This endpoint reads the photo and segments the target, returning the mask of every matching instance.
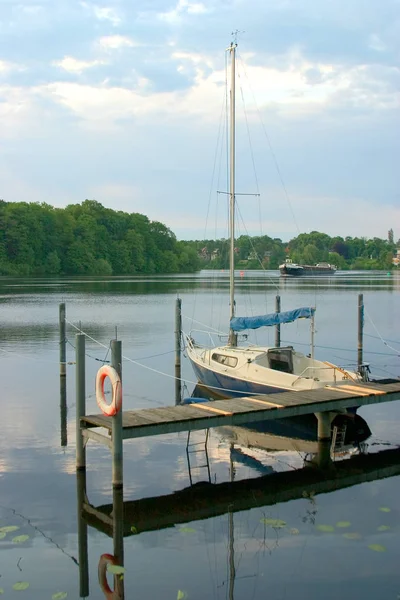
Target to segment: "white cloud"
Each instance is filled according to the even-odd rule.
[[[61,68],[66,71],[70,73],[75,73],[79,74],[88,69],[101,65],[106,64],[106,61],[101,60],[85,61],[66,56],[62,60],[58,61],[53,61],[53,65]]]
[[[125,47],[136,47],[140,45],[138,42],[136,42],[131,38],[127,36],[117,35],[111,35],[109,36],[104,36],[99,39],[97,43],[102,48],[107,50],[112,49],[110,50],[119,49]]]
[[[5,61],[0,59],[0,75],[6,75],[11,72],[14,71],[24,71],[26,67],[11,62]]]
[[[309,62],[297,56],[283,69],[249,64],[241,75],[248,114],[261,108],[273,108],[282,116],[294,117],[320,113],[335,101],[337,105],[366,109],[378,109],[393,108],[397,101],[396,96],[387,81],[398,74],[397,67],[368,67],[363,65],[346,69],[339,65]],[[189,60],[196,68],[195,83],[184,91],[151,92],[148,79],[140,78],[134,90],[120,87],[80,85],[76,83],[56,82],[42,87],[43,92],[47,93],[84,119],[111,121],[134,115],[144,114],[196,115],[214,121],[218,116],[223,93],[222,89],[225,79],[224,70],[214,70],[206,75],[202,67],[212,67],[212,59],[196,53],[176,52],[172,56],[181,62],[176,68],[182,71]],[[57,65],[68,71],[77,73],[102,63],[101,61],[81,61],[67,57]],[[308,75],[310,71],[319,73],[318,83],[310,83]],[[252,83],[249,91],[248,81]]]
[[[211,11],[201,2],[190,2],[187,0],[178,0],[176,7],[166,12],[158,13],[157,15],[159,19],[166,22],[170,24],[176,24],[180,22],[182,18],[185,14],[194,15],[198,15],[205,14]]]
[[[377,34],[371,34],[369,40],[369,47],[374,50],[378,52],[383,52],[387,50],[387,47],[380,38]]]
[[[122,20],[120,16],[116,10],[112,7],[103,7],[93,4],[86,2],[81,2],[81,6],[93,13],[96,18],[101,21],[107,21],[111,23],[115,28],[121,24]]]

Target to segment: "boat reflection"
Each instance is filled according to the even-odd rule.
[[[226,426],[217,429],[223,436],[228,441],[246,448],[254,448],[269,451],[284,451],[289,450],[306,453],[308,455],[318,455],[320,448],[317,435],[317,419],[314,414],[295,417],[254,422],[242,426]],[[334,417],[331,426],[330,452],[332,460],[361,451],[362,445],[371,435],[371,431],[365,420],[354,411],[353,412],[339,413]],[[213,391],[201,385],[196,385],[190,399],[202,399],[206,400],[219,399],[218,395],[213,395]]]

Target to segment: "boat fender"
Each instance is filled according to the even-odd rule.
[[[107,600],[118,600],[120,597],[118,592],[112,590],[109,585],[107,579],[107,569],[108,565],[117,565],[117,562],[114,556],[110,554],[102,554],[100,557],[98,567],[98,578],[100,587],[104,595]]]
[[[182,404],[188,404],[205,403],[209,402],[209,400],[205,398],[197,397],[187,397],[189,398],[185,398],[182,400]]]
[[[115,416],[120,410],[122,406],[122,388],[120,376],[114,368],[108,365],[105,365],[98,370],[96,377],[96,382],[95,386],[96,392],[96,400],[99,407],[105,416]],[[107,377],[109,377],[112,385],[112,399],[111,404],[107,404],[104,391],[104,382]]]

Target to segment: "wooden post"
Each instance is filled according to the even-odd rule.
[[[314,359],[315,339],[315,313],[313,313],[311,317],[311,351],[310,353],[311,359]]]
[[[66,307],[64,302],[59,305],[59,334],[60,356],[60,376],[66,376],[66,324],[65,320],[66,314]]]
[[[275,347],[280,347],[281,343],[281,329],[280,324],[276,324],[275,335]],[[280,294],[276,296],[275,308],[275,312],[278,313],[281,311],[281,301]]]
[[[85,402],[86,396],[85,365],[85,334],[77,334],[76,337],[76,469],[86,469],[86,454],[84,442],[80,425],[80,421],[81,417],[85,416],[86,410]]]
[[[67,407],[66,384],[66,376],[60,376],[60,425],[61,443],[61,447],[66,447],[68,442],[67,437]]]
[[[182,302],[180,298],[176,298],[175,319],[175,401],[178,406],[181,402],[181,386],[182,388],[181,379],[181,333],[182,325],[181,304]]]
[[[123,494],[123,487],[113,487],[113,509],[112,513],[113,523],[113,551],[114,557],[118,566],[124,566],[124,540],[123,536],[124,530],[124,517]],[[114,575],[114,597],[119,600],[124,600],[124,579],[119,576],[121,575]]]
[[[363,294],[359,294],[358,297],[358,361],[357,359],[359,373],[362,373],[363,369],[363,333],[364,315],[364,311]]]
[[[123,487],[123,442],[122,419],[123,406],[121,409],[116,415],[112,417],[112,482],[113,488]],[[111,340],[111,365],[118,373],[122,381],[122,342],[117,340]]]
[[[86,470],[82,470],[76,472],[77,480],[77,518],[78,540],[79,572],[79,580],[80,598],[87,598],[89,595],[89,577],[88,554],[88,526],[83,517],[84,502],[87,502],[86,485]]]
[[[318,440],[326,440],[331,438],[331,429],[332,415],[328,410],[327,412],[321,412],[315,413],[318,421]]]

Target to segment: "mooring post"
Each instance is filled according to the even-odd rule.
[[[281,341],[281,331],[280,324],[276,324],[275,335],[275,347],[280,347]],[[278,313],[281,311],[281,300],[280,295],[277,295],[275,300],[275,312]]]
[[[122,428],[123,422],[122,418],[123,408],[123,404],[120,410],[116,415],[112,417],[112,482],[113,488],[117,488],[122,487],[123,483],[123,433]],[[111,365],[118,373],[122,382],[122,342],[117,340],[111,340]]]
[[[319,440],[324,440],[329,439],[330,441],[331,435],[331,429],[332,415],[328,410],[327,412],[319,412],[315,413],[317,418],[318,424],[318,431],[317,435]]]
[[[357,359],[359,373],[362,373],[363,369],[363,335],[364,315],[364,311],[363,294],[359,294],[358,297],[358,361]]]
[[[85,334],[76,334],[76,469],[86,469],[86,452],[80,422],[81,418],[85,416],[86,412],[86,392],[85,369]]]
[[[181,332],[182,328],[181,299],[177,297],[176,301],[175,316],[175,400],[177,406],[181,403],[181,344],[182,334]]]
[[[89,595],[89,577],[88,554],[88,526],[83,516],[84,504],[87,500],[86,487],[86,470],[82,470],[76,472],[77,480],[77,514],[78,536],[79,573],[79,580],[80,598],[87,598]]]
[[[113,553],[117,565],[123,567],[124,565],[124,518],[123,495],[123,487],[113,487],[113,509],[112,513],[113,521]],[[114,596],[119,600],[124,600],[124,579],[119,575],[114,575]]]
[[[67,435],[67,407],[66,384],[66,376],[60,376],[60,425],[61,443],[61,447],[66,447],[68,442]]]
[[[318,452],[312,461],[318,468],[327,468],[332,464],[331,455],[331,424],[335,413],[327,412],[321,412],[315,413],[318,423],[318,430],[317,434],[318,440]]]
[[[311,321],[310,325],[311,333],[311,350],[310,355],[311,359],[314,359],[315,345],[315,313],[313,312],[311,316]]]
[[[66,377],[66,320],[65,322],[66,314],[66,307],[65,303],[60,303],[59,308],[59,337],[60,353],[60,376]]]

